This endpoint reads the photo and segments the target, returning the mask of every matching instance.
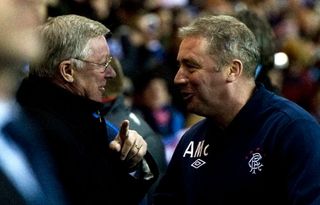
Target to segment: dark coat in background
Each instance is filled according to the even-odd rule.
[[[108,131],[115,133],[120,126],[123,120],[127,119],[130,123],[130,129],[135,130],[144,138],[148,145],[148,150],[151,155],[157,164],[159,171],[159,180],[165,172],[167,167],[165,156],[164,146],[160,138],[145,121],[139,114],[131,111],[130,107],[126,106],[124,96],[120,94],[113,100],[105,103],[104,107],[102,111],[102,115],[104,116],[107,121],[108,125],[110,125],[110,129]],[[157,184],[157,181],[150,190],[148,194],[144,200],[139,204],[152,204],[152,195]],[[115,132],[111,130],[114,125],[115,127]]]

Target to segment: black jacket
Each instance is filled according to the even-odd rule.
[[[50,148],[50,151],[55,161],[58,174],[66,191],[66,195],[69,197],[71,204],[137,204],[157,177],[157,172],[156,167],[149,155],[145,156],[155,175],[154,180],[137,180],[128,174],[128,170],[124,163],[119,160],[119,156],[109,150],[108,146],[109,142],[104,121],[94,117],[93,113],[97,112],[104,105],[81,96],[75,95],[64,89],[48,81],[33,76],[28,78],[24,79],[18,91],[17,97],[18,101],[25,110],[28,113],[37,119],[46,135],[46,141]]]

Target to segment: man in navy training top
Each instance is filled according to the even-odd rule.
[[[180,65],[175,77],[174,82],[179,88],[184,98],[188,111],[206,117],[187,131],[178,145],[165,175],[160,182],[155,195],[155,205],[165,204],[212,205],[242,204],[251,205],[255,204],[264,205],[276,204],[287,205],[320,205],[320,127],[313,117],[296,104],[265,89],[263,85],[255,83],[254,74],[259,58],[259,49],[253,33],[242,23],[233,17],[223,15],[200,17],[188,26],[179,29],[179,35],[182,39],[177,58]]]

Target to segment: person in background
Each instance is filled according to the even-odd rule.
[[[174,153],[165,175],[161,180],[154,196],[154,205],[186,204],[191,205],[199,204],[203,205],[215,204],[219,205],[240,204],[252,205],[257,203],[261,205],[273,204],[292,205],[315,205],[320,203],[320,172],[316,171],[320,169],[320,127],[316,120],[307,112],[296,104],[267,90],[261,83],[255,83],[255,69],[259,61],[259,47],[254,35],[246,25],[233,17],[225,15],[197,17],[190,25],[180,28],[179,35],[182,39],[177,57],[180,66],[174,80],[175,85],[179,88],[184,98],[188,111],[205,117],[205,119],[192,126],[181,139]]]
[[[156,133],[160,135],[162,141],[165,146],[166,158],[168,164],[172,155],[172,151],[179,140],[178,133],[185,128],[185,117],[181,111],[177,109],[175,105],[172,102],[172,96],[169,90],[168,86],[167,81],[163,76],[165,76],[160,72],[164,69],[158,69],[149,71],[144,74],[144,78],[146,79],[142,79],[142,75],[138,83],[135,84],[135,91],[133,103],[133,109],[142,116],[145,120]]]
[[[110,64],[112,59],[106,39],[106,35],[110,33],[109,29],[100,23],[79,15],[63,15],[49,19],[38,28],[40,36],[44,39],[45,47],[43,53],[44,58],[39,63],[31,63],[29,74],[22,82],[18,90],[17,97],[19,103],[28,114],[32,116],[41,127],[45,135],[45,140],[53,157],[59,178],[65,190],[66,195],[71,204],[118,204],[123,205],[128,204],[133,205],[139,203],[158,176],[158,169],[152,157],[147,151],[147,144],[137,132],[130,129],[128,120],[121,123],[119,132],[116,137],[108,135],[105,122],[100,114],[102,107],[102,95],[105,90],[105,86],[108,79],[115,77],[115,73]]]
[[[241,21],[246,24],[246,25],[254,34],[258,43],[260,52],[260,60],[257,66],[255,74],[256,81],[263,83],[266,88],[277,93],[280,93],[280,90],[276,90],[276,86],[272,84],[272,82],[270,79],[269,73],[274,67],[274,56],[276,52],[275,37],[271,26],[268,21],[266,17],[260,16],[253,11],[245,9],[240,11],[236,13],[235,17]]]
[[[104,96],[103,100],[104,104],[104,108],[102,109],[101,113],[107,121],[108,129],[111,135],[115,135],[118,131],[120,125],[123,120],[129,120],[131,129],[136,130],[144,139],[148,145],[148,150],[155,160],[159,169],[159,180],[164,173],[166,169],[167,165],[165,157],[164,146],[159,135],[158,136],[139,114],[132,111],[130,106],[127,105],[125,101],[124,90],[125,77],[123,73],[120,61],[113,57],[111,63],[112,68],[116,71],[116,77],[107,81],[105,88]],[[142,202],[140,202],[140,205],[152,205],[152,195],[157,183],[155,183],[150,190]]]
[[[28,1],[20,0],[3,0],[0,5],[0,204],[29,205],[62,205],[67,204],[63,195],[63,190],[54,171],[54,165],[42,139],[43,135],[31,117],[26,114],[16,102],[15,96],[17,86],[19,85],[22,72],[22,68],[29,60],[38,61],[41,57],[42,42],[35,30],[36,26],[40,24],[44,17],[43,17],[46,6],[45,2],[41,0]]]

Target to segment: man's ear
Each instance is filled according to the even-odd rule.
[[[239,78],[241,74],[243,71],[243,65],[241,61],[237,59],[234,59],[230,65],[229,64],[227,76],[227,81],[230,82],[234,81]]]
[[[59,65],[59,71],[64,80],[66,80],[68,82],[73,82],[74,80],[73,73],[74,75],[74,70],[72,68],[72,64],[70,60],[66,60],[62,61]]]

